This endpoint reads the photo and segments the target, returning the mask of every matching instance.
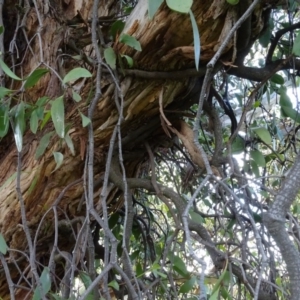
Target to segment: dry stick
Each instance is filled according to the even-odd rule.
[[[6,261],[2,253],[0,251],[0,259],[5,272],[6,279],[8,283],[9,287],[11,300],[13,300],[15,299],[14,292],[14,284],[11,278],[9,269]]]
[[[257,300],[259,296],[260,282],[261,284],[262,276],[263,272],[267,265],[268,259],[266,254],[263,248],[260,235],[256,229],[256,225],[251,213],[250,213],[247,205],[241,201],[231,189],[223,182],[223,181],[215,179],[219,184],[223,186],[223,187],[233,198],[236,202],[240,204],[243,209],[247,214],[253,229],[254,234],[257,244],[258,251],[259,251],[262,257],[262,267],[260,271],[259,275],[257,279],[256,286],[254,294],[254,299]]]
[[[92,41],[97,60],[96,79],[96,89],[94,97],[91,102],[90,106],[88,110],[88,116],[91,121],[88,127],[88,160],[87,165],[88,185],[88,189],[86,203],[86,218],[87,222],[86,226],[90,226],[90,212],[94,207],[94,167],[94,136],[92,119],[95,108],[101,95],[100,78],[101,80],[101,64],[102,60],[97,41],[98,37],[97,38],[98,14],[99,0],[94,0],[93,6],[92,23],[91,29]],[[96,274],[94,263],[93,264],[94,258],[91,257],[94,252],[89,253],[89,261],[88,270],[89,274]],[[104,284],[104,289],[105,295],[109,300],[110,298],[108,291],[107,284]],[[98,288],[97,290],[95,287],[94,292],[95,297],[99,296]],[[105,272],[105,283],[107,283],[107,275]],[[89,246],[92,247],[92,245]]]
[[[35,255],[35,253],[27,221],[26,215],[26,211],[21,189],[21,165],[22,167],[21,158],[21,152],[18,151],[17,173],[17,178],[16,189],[21,211],[21,216],[23,228],[27,241],[29,249],[29,255],[30,259],[29,262],[31,267],[31,271],[33,274],[36,281],[41,294],[40,294],[43,299],[46,299],[44,293],[42,285],[38,274],[37,271],[35,260],[36,260]]]
[[[198,187],[191,198],[190,198],[186,207],[182,215],[182,220],[186,237],[186,242],[187,242],[190,255],[202,266],[201,271],[201,273],[199,272],[200,277],[199,282],[200,292],[199,299],[206,299],[206,288],[204,282],[205,276],[204,272],[206,268],[206,264],[204,260],[199,258],[195,253],[193,249],[193,247],[191,243],[190,231],[188,226],[189,212],[190,208],[192,207],[193,203],[203,187],[205,186],[210,176],[206,176],[205,178]]]
[[[3,59],[4,55],[4,36],[3,32],[0,36],[0,58]],[[3,8],[4,0],[0,0],[0,25],[3,29]],[[0,86],[4,86],[5,85],[4,78],[4,72],[2,68],[0,68],[0,78],[2,78],[0,82]]]
[[[116,76],[113,76],[118,93],[115,93],[115,100],[117,108],[118,106],[118,94],[120,97],[119,114],[118,121],[116,127],[117,127],[118,139],[119,157],[119,161],[122,172],[122,179],[124,186],[124,204],[125,208],[124,231],[122,244],[123,252],[126,258],[126,262],[124,262],[124,266],[125,272],[128,276],[133,276],[134,281],[138,290],[139,298],[141,298],[141,293],[138,282],[136,277],[133,273],[133,266],[132,266],[128,251],[127,246],[129,246],[129,242],[131,234],[134,214],[133,210],[132,197],[131,192],[128,196],[128,186],[126,178],[126,172],[123,161],[122,147],[121,124],[123,122],[123,118],[124,102],[123,95],[119,86]],[[127,287],[131,290],[134,290],[132,285],[132,287]]]
[[[33,3],[36,11],[36,13],[38,20],[39,25],[37,31],[37,35],[39,40],[40,50],[40,62],[44,62],[43,46],[42,43],[41,32],[43,28],[43,24],[42,19],[40,13],[38,9],[38,6],[36,0],[32,0]]]
[[[202,109],[204,101],[208,93],[213,70],[217,62],[224,50],[227,45],[237,30],[241,25],[250,15],[256,6],[259,2],[259,0],[255,0],[249,7],[243,15],[235,24],[232,28],[222,44],[214,56],[207,65],[207,70],[203,82],[199,100],[197,113],[193,128],[194,136],[194,143],[201,154],[207,171],[207,176],[204,181],[211,177],[213,173],[211,168],[207,157],[201,145],[200,145],[198,137],[200,128],[200,118],[202,113]],[[190,236],[189,229],[187,225],[187,219],[186,210],[182,217],[186,219],[185,226],[185,232],[187,236],[187,242],[190,244],[191,242],[188,238]],[[204,273],[202,269],[200,284],[200,286],[205,288],[204,281]],[[206,295],[205,295],[203,290],[201,288],[200,299],[202,294],[202,298],[206,299]],[[193,197],[196,197],[200,191],[199,187],[194,194]],[[190,251],[193,249],[189,247]],[[193,255],[193,252],[190,253]]]
[[[113,265],[110,263],[106,266],[105,266],[101,273],[96,277],[90,285],[81,296],[79,299],[79,300],[83,300],[88,298],[86,297],[95,289],[97,289],[97,286],[105,275],[106,274],[112,269]]]

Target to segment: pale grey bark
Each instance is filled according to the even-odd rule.
[[[300,156],[299,154],[293,166],[284,181],[268,212],[264,214],[264,222],[267,228],[277,245],[287,266],[290,282],[291,300],[298,300],[300,293],[300,256],[298,251],[293,242],[289,237],[286,227],[286,216],[288,211],[294,200],[295,200],[300,189]]]

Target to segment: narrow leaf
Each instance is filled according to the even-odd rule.
[[[173,269],[178,273],[184,277],[186,278],[188,276],[188,272],[185,264],[181,258],[177,256],[174,256],[174,258],[173,265],[174,263]]]
[[[45,151],[49,144],[51,138],[54,133],[55,132],[51,131],[43,136],[40,141],[39,145],[36,150],[35,158],[36,160],[41,156],[43,155]]]
[[[133,65],[133,60],[130,56],[126,55],[121,55],[122,58],[123,56],[126,60],[129,68],[130,66],[130,69]]]
[[[117,36],[121,33],[125,26],[125,22],[124,22],[121,20],[116,20],[111,26],[110,30],[110,34],[113,36],[114,40],[115,40]]]
[[[5,255],[6,255],[8,248],[8,247],[4,238],[2,234],[0,232],[0,252]]]
[[[178,0],[166,0],[166,2],[169,8],[172,10],[182,13],[188,13],[190,10],[193,3],[193,0],[184,0],[186,1]]]
[[[271,144],[272,140],[272,138],[269,132],[266,128],[256,128],[258,129],[253,129],[253,130],[261,140],[268,144]]]
[[[297,122],[298,123],[300,123],[300,113],[291,107],[285,106],[281,106],[281,112],[283,117],[288,117]]]
[[[35,85],[39,80],[42,76],[49,72],[47,69],[37,69],[32,72],[32,73],[26,80],[24,87],[26,89],[31,87]]]
[[[4,87],[0,87],[0,99],[4,98],[6,95],[10,94],[13,90],[8,89]]]
[[[257,165],[261,167],[265,167],[266,163],[265,158],[261,152],[257,150],[251,150],[250,153],[250,157],[255,161]]]
[[[79,274],[80,278],[84,285],[86,289],[91,285],[92,281],[89,275],[83,272],[79,272]]]
[[[239,0],[227,0],[228,3],[232,5],[235,5],[239,3]]]
[[[49,111],[51,110],[47,111],[44,117],[40,126],[40,130],[41,128],[42,130],[51,117],[51,111]]]
[[[37,110],[33,110],[35,111],[32,111],[30,119],[30,130],[35,134],[36,134],[38,127],[38,123],[39,119],[37,114]]]
[[[65,77],[64,76],[63,83],[71,82],[69,81],[75,81],[80,78],[87,78],[92,76],[92,75],[87,69],[78,67],[80,68],[76,68],[72,69]]]
[[[67,145],[72,155],[75,156],[75,151],[73,142],[71,138],[68,133],[64,136],[66,137],[64,138]]]
[[[119,290],[119,285],[117,281],[115,280],[111,281],[109,284],[108,282],[108,286],[109,286],[115,289],[115,290]]]
[[[5,136],[7,134],[9,127],[9,121],[8,110],[9,110],[8,106],[4,105],[0,105],[0,136],[1,138]]]
[[[133,48],[138,51],[139,51],[143,50],[141,48],[140,42],[136,40],[136,38],[127,34],[122,34],[120,37],[119,41]]]
[[[64,115],[65,117],[64,110],[64,103],[63,96],[60,96],[60,97],[54,100],[51,105],[51,115],[52,119],[56,132],[57,133],[59,137],[64,138],[65,134],[65,130]]]
[[[3,60],[0,57],[0,66],[5,74],[11,78],[17,80],[23,80],[20,78],[11,71],[9,67],[5,64]]]
[[[199,67],[200,57],[201,48],[200,45],[200,36],[197,23],[193,14],[191,10],[189,10],[189,13],[192,25],[193,32],[194,46],[195,64],[197,71]]]
[[[72,90],[72,97],[74,101],[78,102],[82,100],[81,96],[79,94]]]
[[[270,80],[275,83],[278,84],[282,85],[283,83],[284,85],[284,79],[281,75],[277,74],[274,74],[271,78]]]
[[[112,47],[111,47],[104,49],[104,56],[107,63],[112,69],[116,69],[116,55]]]
[[[197,213],[193,211],[189,211],[191,212],[189,214],[192,220],[197,223],[202,224],[204,223],[204,219]]]
[[[50,291],[51,285],[51,281],[49,269],[48,267],[45,267],[41,275],[40,279],[40,283],[41,283],[44,295],[45,295]],[[32,299],[35,300],[39,300],[45,298],[41,296],[40,289],[41,288],[37,287],[35,288],[34,294]]]
[[[150,19],[152,19],[154,16],[156,12],[160,6],[163,2],[163,0],[148,0],[148,14]]]
[[[292,51],[294,55],[299,56],[300,56],[300,34],[299,32],[294,41],[294,42]]]
[[[16,110],[16,114],[14,120],[14,135],[17,148],[18,152],[21,152],[23,143],[23,135],[25,128],[25,109],[24,104],[22,101],[18,106]]]
[[[83,114],[80,112],[81,117],[82,121],[82,126],[85,127],[91,123],[91,120]]]
[[[191,289],[192,291],[192,289],[196,282],[196,277],[193,276],[182,285],[179,290],[179,293],[188,293]]]
[[[56,168],[50,173],[53,173],[55,171],[62,165],[64,157],[62,153],[58,152],[53,152],[53,154],[56,164]]]

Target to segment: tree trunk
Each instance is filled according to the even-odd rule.
[[[191,80],[188,69],[194,68],[193,37],[191,22],[188,14],[181,14],[171,11],[164,3],[151,21],[147,15],[147,0],[140,0],[126,21],[124,32],[135,37],[141,43],[142,51],[137,51],[125,44],[114,42],[113,47],[116,53],[131,56],[134,61],[134,70],[120,70],[120,86],[124,101],[123,121],[121,125],[123,154],[127,177],[137,177],[139,165],[147,158],[146,141],[153,150],[157,147],[168,147],[166,133],[162,125],[159,100],[163,92],[162,105],[167,119],[180,131],[180,120],[185,109],[198,100],[198,94],[189,98],[185,97],[193,84],[201,82]],[[42,136],[54,129],[51,121],[35,135],[26,129],[21,156],[21,193],[25,204],[26,216],[32,239],[36,238],[36,261],[47,266],[54,239],[57,220],[52,208],[57,208],[57,217],[59,221],[58,244],[60,250],[70,252],[76,242],[71,233],[72,228],[63,226],[62,220],[79,220],[81,216],[85,216],[85,205],[82,197],[84,190],[83,178],[88,139],[87,129],[82,127],[78,109],[87,115],[88,104],[95,92],[96,81],[94,68],[85,64],[93,74],[92,79],[84,79],[75,83],[83,100],[77,104],[66,94],[64,98],[66,119],[70,126],[69,133],[75,148],[75,156],[71,153],[65,142],[61,141],[54,134],[44,154],[38,160],[34,157]],[[51,69],[35,86],[16,95],[13,101],[36,102],[38,98],[45,96],[53,99],[63,94],[61,83],[55,72],[62,76],[79,64],[69,56],[79,54],[84,47],[84,54],[93,56],[90,23],[92,14],[93,0],[81,0],[45,1],[37,0],[37,7],[18,8],[17,1],[5,1],[3,13],[5,31],[4,40],[6,65],[13,66],[15,73],[23,78],[39,66]],[[17,151],[12,130],[1,142],[0,176],[1,180],[0,209],[0,229],[10,249],[9,254],[5,257],[8,264],[12,280],[16,285],[29,287],[13,261],[17,261],[27,280],[31,278],[29,263],[25,256],[29,250],[22,223],[19,197],[16,189]],[[212,57],[244,9],[242,4],[237,6],[230,5],[224,0],[205,1],[195,1],[192,9],[198,25],[201,38],[201,64],[198,76],[203,76],[203,68]],[[101,214],[101,205],[98,198],[111,135],[118,121],[119,114],[115,99],[115,84],[104,66],[101,81],[101,95],[94,110],[93,124],[95,144],[94,148],[95,206]],[[233,38],[224,51],[222,58],[223,62],[230,62],[253,42],[263,29],[267,15],[262,12],[264,7],[261,3],[252,15],[252,24],[246,38],[239,33],[236,42]],[[100,28],[105,41],[109,38],[105,16],[114,18],[120,10],[119,1],[109,0],[101,0],[98,11]],[[1,267],[0,276],[0,298],[9,299],[9,287],[5,272]],[[107,198],[112,210],[123,204],[116,201],[116,190],[112,190]],[[54,150],[64,154],[63,164],[57,171],[53,155]],[[15,288],[17,299],[24,299],[27,290]],[[17,82],[11,82],[7,79],[6,86],[18,90],[21,85]],[[64,272],[63,267],[56,266],[57,277],[62,277]],[[17,22],[19,16],[23,23]],[[141,73],[135,69],[146,71]],[[76,223],[72,229],[76,230]]]

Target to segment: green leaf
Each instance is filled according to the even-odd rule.
[[[0,105],[0,136],[1,138],[5,136],[6,136],[7,133],[9,128],[9,112],[8,114],[9,107],[5,105]]]
[[[4,98],[6,95],[10,94],[13,90],[8,89],[4,87],[0,87],[0,99]]]
[[[152,19],[154,16],[156,12],[160,6],[163,2],[163,0],[148,0],[148,14],[150,19]]]
[[[110,29],[110,33],[113,37],[115,40],[117,36],[121,33],[125,26],[125,22],[122,21],[122,20],[118,20],[116,21],[112,24]]]
[[[39,157],[43,155],[45,151],[49,144],[51,138],[54,133],[55,132],[51,131],[44,135],[41,139],[39,145],[36,150],[35,159],[37,160]]]
[[[270,80],[275,83],[278,84],[282,85],[283,83],[284,85],[284,79],[281,75],[277,74],[274,74],[271,78]]]
[[[136,38],[127,34],[122,34],[119,39],[120,42],[125,44],[133,48],[138,51],[139,51],[143,50],[141,48],[140,42],[136,40]]]
[[[136,273],[137,277],[139,277],[143,275],[144,273],[142,266],[140,262],[139,261],[136,265]]]
[[[64,101],[63,96],[61,96],[57,98],[51,103],[51,115],[52,119],[56,132],[57,133],[59,137],[64,138],[65,134],[65,128],[64,115],[65,117],[64,110]]]
[[[51,285],[51,281],[49,269],[48,267],[45,267],[41,275],[40,280],[43,290],[44,295],[45,295],[50,291]],[[40,288],[38,287],[36,287],[32,300],[39,300],[43,298],[41,294],[40,293]]]
[[[19,81],[23,79],[20,78],[11,71],[9,67],[5,64],[3,60],[0,57],[0,66],[5,74],[11,78]]]
[[[235,5],[239,3],[239,0],[226,0],[229,4],[234,5]]]
[[[91,123],[91,120],[83,114],[80,112],[81,117],[82,121],[82,126],[85,127]]]
[[[261,152],[257,150],[251,150],[250,153],[250,157],[255,161],[257,165],[261,167],[265,167],[266,164],[265,159],[265,158]]]
[[[116,68],[116,55],[112,47],[111,47],[104,49],[104,57],[107,63],[111,68],[115,70]]]
[[[56,164],[56,168],[50,173],[53,173],[55,171],[62,165],[64,157],[62,153],[58,152],[53,152],[53,154]]]
[[[85,78],[92,77],[92,75],[87,69],[78,67],[73,69],[64,77],[63,82],[64,84],[71,81],[75,81],[80,78]]]
[[[0,36],[4,31],[4,26],[0,26]]]
[[[300,33],[298,33],[294,41],[292,52],[294,55],[299,56],[300,56]]]
[[[68,133],[67,133],[64,138],[67,145],[72,155],[75,156],[75,151],[73,142],[71,138]]]
[[[193,211],[189,211],[191,212],[189,214],[192,220],[197,223],[202,224],[204,223],[204,219],[197,213]]]
[[[200,55],[201,50],[200,43],[200,36],[197,23],[193,14],[191,10],[189,10],[189,13],[192,25],[193,32],[194,46],[195,64],[197,71],[199,67]]]
[[[72,97],[74,101],[78,102],[82,100],[81,96],[73,90],[72,91]]]
[[[250,162],[251,168],[251,170],[257,178],[258,176],[259,178],[260,174],[258,166],[255,161],[251,160]]]
[[[118,291],[119,289],[119,285],[117,281],[115,280],[114,280],[110,282],[109,281],[108,286],[109,286],[113,288]]]
[[[90,276],[83,272],[79,272],[79,274],[80,278],[84,285],[86,289],[91,285],[92,281],[90,277]]]
[[[187,293],[192,290],[194,285],[195,285],[196,279],[196,278],[197,277],[193,276],[182,285],[179,290],[179,293]]]
[[[281,110],[282,116],[291,118],[293,120],[297,122],[298,123],[300,123],[300,116],[299,112],[292,108],[291,107],[281,106]]]
[[[5,255],[6,255],[8,248],[8,247],[4,238],[2,234],[0,232],[0,252]]]
[[[14,135],[17,148],[18,152],[21,152],[23,143],[23,135],[25,128],[25,107],[23,102],[19,102],[21,103],[17,106],[15,117],[14,120]]]
[[[30,119],[30,130],[35,134],[36,134],[38,127],[38,123],[39,119],[37,114],[37,110],[33,110],[35,111],[32,111]]]
[[[38,175],[36,174],[33,179],[28,190],[28,195],[30,195],[34,190],[36,186],[38,179]]]
[[[213,291],[209,298],[209,300],[218,300],[218,297],[220,286],[215,290]]]
[[[216,297],[218,294],[219,289],[222,282],[225,277],[226,273],[228,273],[227,270],[228,261],[226,261],[226,264],[222,273],[218,279],[216,283],[213,288],[211,295],[209,299],[218,299],[216,298],[210,298],[212,297]]]
[[[108,224],[110,229],[112,229],[117,223],[119,219],[119,213],[114,213],[109,217]]]
[[[266,30],[264,32],[260,37],[259,39],[259,43],[260,43],[262,47],[266,48],[268,45],[271,39],[272,35],[272,33],[271,26],[267,26]]]
[[[175,255],[174,258],[173,264],[173,268],[174,270],[185,278],[188,276],[188,272],[185,264],[181,258]]]
[[[172,10],[182,13],[188,13],[190,10],[193,3],[193,0],[184,0],[186,1],[180,0],[166,0],[166,2],[169,8]]]
[[[233,142],[231,148],[232,154],[238,154],[243,152],[245,148],[245,141],[242,137],[238,136],[237,136]]]
[[[44,97],[39,98],[36,103],[37,106],[44,106],[46,104],[47,100],[48,100],[50,99],[46,96],[42,96]]]
[[[45,69],[37,69],[32,72],[32,73],[26,80],[24,87],[26,89],[31,87],[35,85],[39,80],[42,76],[49,72],[49,70]]]
[[[130,66],[130,68],[133,67],[133,60],[130,56],[126,55],[121,55],[122,58],[123,56],[126,60],[129,68]]]
[[[271,144],[272,140],[272,138],[268,130],[267,129],[262,127],[263,128],[259,128],[253,129],[253,130],[260,139],[267,144]]]
[[[282,106],[293,107],[292,103],[289,97],[286,92],[286,89],[284,88],[280,88],[280,99],[279,103],[281,107]]]
[[[1,191],[9,185],[14,181],[15,181],[17,176],[17,172],[14,173],[7,179],[5,181],[0,187],[0,191]]]
[[[51,111],[49,111],[51,110],[47,111],[44,117],[40,126],[40,129],[44,129],[43,128],[49,120],[51,117]]]

